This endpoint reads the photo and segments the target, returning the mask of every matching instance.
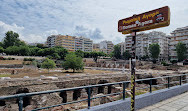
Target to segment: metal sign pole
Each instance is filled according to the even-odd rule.
[[[136,59],[136,31],[133,32],[132,41],[132,51],[131,66],[131,111],[135,111],[135,73]]]

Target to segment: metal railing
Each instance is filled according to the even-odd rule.
[[[47,109],[59,106],[70,104],[76,103],[84,101],[87,101],[88,105],[88,109],[90,109],[91,105],[91,100],[98,98],[114,95],[122,94],[123,92],[123,98],[121,99],[125,100],[126,96],[126,91],[127,85],[131,82],[129,81],[123,81],[121,82],[111,83],[101,84],[85,86],[70,88],[61,89],[53,90],[43,91],[39,92],[25,93],[18,94],[6,96],[2,96],[1,95],[0,100],[10,99],[15,98],[19,100],[18,102],[19,110],[20,111],[24,110],[23,109],[23,98],[26,97],[34,96],[36,95],[47,94],[61,92],[72,91],[80,89],[86,89],[87,91],[88,96],[87,99],[85,99],[69,102],[64,103],[50,106],[38,108],[31,110],[34,111],[40,110],[44,109]],[[152,87],[161,87],[162,85],[166,85],[166,88],[170,88],[171,85],[174,84],[182,85],[182,82],[187,82],[187,78],[186,77],[188,74],[180,74],[182,75],[166,76],[154,78],[139,79],[135,81],[137,82],[149,81],[149,87],[137,88],[136,90],[150,89],[149,90],[149,92],[152,93]],[[102,87],[107,86],[118,85],[118,84],[123,86],[123,90],[122,92],[106,94],[106,95],[95,97],[91,97],[91,89],[95,87]],[[162,84],[154,85],[152,83],[153,80],[157,80],[158,79],[166,79],[167,83]],[[174,82],[170,81],[170,80],[175,77],[179,77],[179,80]],[[184,78],[184,79],[181,78],[185,77]]]

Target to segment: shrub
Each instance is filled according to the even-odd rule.
[[[171,60],[170,62],[173,64],[179,62],[176,60]]]
[[[34,58],[24,58],[23,62],[24,61],[34,61],[36,59]]]
[[[169,66],[168,62],[167,64],[166,61],[163,61],[160,63],[164,66]]]
[[[84,69],[84,65],[81,57],[76,56],[76,54],[72,53],[68,54],[67,54],[65,58],[65,63],[64,61],[62,65],[65,70],[70,69],[74,70],[72,71],[75,72],[75,70],[83,70]]]
[[[42,66],[42,68],[48,69],[48,73],[49,73],[49,69],[55,68],[56,66],[55,62],[54,61],[47,58],[43,61]]]

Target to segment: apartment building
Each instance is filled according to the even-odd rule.
[[[99,52],[100,50],[100,44],[98,43],[94,43],[93,46],[93,51]]]
[[[126,49],[125,48],[125,44],[126,46],[125,42],[122,42],[117,45],[120,45],[121,51],[121,55],[123,55],[123,51],[124,53]]]
[[[177,54],[175,50],[176,48],[176,44],[177,46],[178,42],[182,42],[182,43],[186,44],[187,48],[188,46],[188,26],[180,28],[178,28],[175,30],[171,32],[171,36],[169,36],[170,41],[169,54],[171,60],[177,60]],[[188,50],[187,51],[188,53]]]
[[[80,37],[76,37],[75,40],[75,51],[80,50],[84,51],[85,52],[92,52],[93,50],[93,41],[88,38]]]
[[[57,35],[56,38],[56,43],[55,41],[56,46],[60,46],[63,47],[69,51],[75,51],[75,37],[74,36],[64,35]]]
[[[101,51],[105,53],[109,54],[113,51],[114,43],[113,45],[112,41],[110,41],[104,40],[106,41],[102,41],[99,43],[100,51]]]
[[[143,57],[145,55],[149,54],[149,50],[148,49],[150,44],[157,43],[160,45],[160,49],[159,60],[168,60],[169,50],[168,52],[168,47],[169,41],[168,37],[165,33],[161,32],[153,31],[154,32],[146,33],[141,33],[137,34],[136,39],[136,56],[139,58]],[[132,50],[132,37],[133,36],[129,35],[127,37],[126,35],[125,42],[125,50],[128,50],[130,53]]]
[[[47,38],[47,42],[46,43],[48,47],[60,46],[63,47],[69,51],[74,51],[81,50],[86,52],[90,52],[93,51],[93,41],[88,38],[80,37],[71,36],[67,35],[52,35]]]
[[[55,41],[56,43],[56,36],[58,35],[52,35],[47,38],[47,42],[46,43],[47,47],[52,47],[56,46]]]

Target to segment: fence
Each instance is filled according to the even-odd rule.
[[[36,95],[47,94],[61,92],[68,91],[72,91],[80,89],[86,89],[87,91],[88,96],[87,99],[85,99],[69,102],[55,105],[44,107],[33,109],[32,111],[42,110],[43,109],[47,109],[59,106],[70,104],[76,103],[84,101],[87,101],[88,105],[88,109],[90,109],[91,105],[91,100],[98,98],[114,95],[121,94],[123,94],[123,98],[121,99],[125,100],[126,98],[126,90],[125,90],[130,82],[131,81],[124,81],[120,82],[112,83],[101,84],[93,85],[78,87],[62,89],[53,90],[37,92],[28,93],[16,94],[17,95],[2,96],[1,95],[0,100],[10,99],[15,98],[19,100],[18,104],[19,108],[19,111],[22,111],[23,109],[23,99],[24,97],[28,97]],[[136,80],[137,83],[147,81],[149,86],[141,88],[137,88],[136,90],[150,89],[149,90],[149,92],[152,93],[152,87],[164,87],[165,84],[166,88],[170,88],[173,84],[182,85],[183,81],[185,83],[187,82],[187,78],[186,77],[188,74],[182,74],[180,75],[168,76],[153,78],[149,78]],[[112,93],[97,97],[91,97],[91,89],[95,87],[102,87],[107,86],[118,85],[118,84],[123,86],[123,91],[121,92],[116,93]],[[166,79],[166,83],[162,84],[155,84],[157,85],[152,84],[153,81],[158,79]],[[175,78],[174,81],[172,81],[173,79],[171,78]],[[175,80],[178,78],[178,81]]]

